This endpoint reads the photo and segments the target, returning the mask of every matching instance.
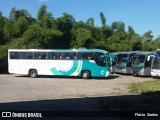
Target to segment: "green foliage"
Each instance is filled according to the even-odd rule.
[[[92,16],[86,21],[75,21],[74,17],[68,13],[64,13],[61,17],[57,18],[53,17],[52,13],[48,12],[46,5],[42,5],[37,13],[37,18],[33,18],[30,14],[26,9],[20,9],[18,11],[15,7],[11,9],[10,14],[8,18],[4,17],[0,11],[0,55],[1,59],[0,63],[0,67],[3,67],[3,69],[7,68],[7,50],[12,48],[17,49],[27,49],[34,48],[39,49],[37,48],[48,49],[64,49],[84,47],[89,48],[98,48],[106,50],[109,52],[116,51],[139,50],[154,50],[160,47],[160,37],[153,39],[152,31],[148,31],[142,36],[136,33],[132,27],[128,25],[128,30],[125,29],[126,25],[122,22],[118,21],[113,22],[111,25],[107,25],[107,20],[103,12],[99,14],[102,26],[98,27],[94,24],[94,20]]]
[[[101,22],[103,27],[106,26],[106,19],[103,13],[104,12],[100,12],[100,16]]]
[[[7,67],[8,65],[7,60],[8,62],[8,56],[7,58],[8,53],[8,49],[7,45],[0,45],[0,73],[7,73],[8,71],[8,67]]]
[[[147,41],[148,42],[144,42],[143,45],[142,50],[147,51],[152,51],[152,47],[151,43]]]
[[[156,80],[152,81],[148,81],[140,83],[132,83],[130,87],[131,91],[132,92],[136,93],[151,92],[160,91],[160,81],[159,80]]]
[[[16,21],[14,25],[14,29],[16,37],[21,37],[23,34],[27,29],[29,25],[29,24],[28,20],[24,17],[19,17],[17,21]]]
[[[159,49],[160,43],[160,35],[159,37],[155,39],[152,43],[152,46],[153,50]]]
[[[76,39],[73,44],[73,46],[74,48],[87,47],[89,43],[86,43],[90,41],[92,36],[91,35],[91,31],[84,28],[79,28],[78,30],[77,28],[75,39]]]
[[[152,31],[146,31],[148,32],[144,33],[143,37],[144,41],[146,41],[151,42],[153,38]]]
[[[6,44],[6,42],[10,42],[14,37],[15,39],[14,32],[14,22],[10,20],[7,19],[4,26],[3,31],[5,42]]]
[[[46,5],[42,5],[38,12],[37,18],[36,22],[38,26],[39,25],[41,27],[47,28],[51,28],[52,24],[53,17],[52,13],[48,12],[47,12],[46,8],[47,10],[47,6]]]

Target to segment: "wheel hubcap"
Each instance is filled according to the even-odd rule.
[[[32,73],[32,76],[35,77],[36,75],[36,73]]]
[[[87,77],[87,73],[83,73],[83,77]]]

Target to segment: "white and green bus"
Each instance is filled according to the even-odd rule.
[[[91,77],[108,77],[110,74],[110,70],[108,60],[108,52],[100,49],[82,49],[62,50],[51,50],[31,49],[9,49],[8,52],[8,69],[9,73],[28,75],[31,77],[36,77],[39,75],[46,75],[67,76],[80,76],[85,79],[89,79]]]
[[[110,57],[111,55],[116,57],[113,59],[115,59],[114,62],[113,61],[111,68],[113,69],[111,71],[114,73],[124,73],[131,74],[131,59],[133,55],[139,52],[140,51],[124,51],[126,52],[122,51],[120,52],[116,52],[110,53]]]
[[[151,76],[151,64],[154,56],[154,52],[150,51],[146,51],[146,52],[143,51],[138,53],[134,55],[133,54],[131,61],[132,61],[131,70],[131,74],[133,74],[135,76]]]

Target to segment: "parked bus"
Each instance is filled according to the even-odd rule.
[[[9,73],[14,73],[19,74],[28,75],[31,77],[37,77],[37,75],[48,75],[69,76],[80,76],[85,79],[87,79],[91,77],[107,77],[110,75],[110,71],[109,64],[107,60],[108,59],[108,55],[107,51],[102,50],[98,49],[83,49],[63,50],[50,50],[30,49],[9,49],[8,52],[8,67]]]
[[[160,77],[160,49],[157,49],[154,54],[154,56],[151,67],[151,76],[156,77]]]
[[[140,51],[128,51],[124,52],[120,52],[117,56],[116,69],[115,71],[118,73],[124,73],[131,74],[131,59],[133,55],[139,52]]]
[[[136,76],[136,75],[143,76],[151,76],[151,66],[152,60],[154,56],[154,52],[140,52],[136,54],[132,57],[132,60],[131,73]]]
[[[116,64],[118,57],[117,56],[122,52],[113,52],[109,54],[110,60],[110,67],[111,73],[115,73],[116,71]]]

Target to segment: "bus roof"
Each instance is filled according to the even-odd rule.
[[[122,52],[111,52],[113,53],[109,53],[109,55],[117,55],[121,53]]]
[[[50,52],[101,52],[107,54],[105,53],[109,53],[107,51],[99,49],[8,49],[8,51],[32,51],[43,52],[41,51]]]
[[[114,52],[110,53],[110,55],[114,55],[123,54],[128,54],[137,53],[141,51],[120,51],[118,52]]]
[[[141,52],[134,54],[136,55],[154,55],[155,51],[143,51]]]

